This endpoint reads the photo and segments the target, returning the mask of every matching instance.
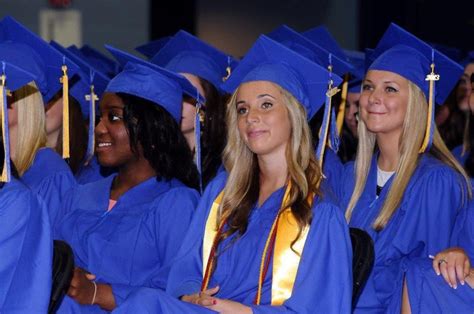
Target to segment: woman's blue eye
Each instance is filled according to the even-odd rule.
[[[387,88],[386,86],[386,91],[389,92],[397,92],[398,90],[393,87],[389,86]]]
[[[247,111],[247,109],[243,107],[239,108],[237,108],[237,114],[241,115],[246,113]]]

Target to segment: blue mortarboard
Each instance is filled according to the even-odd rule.
[[[325,26],[318,26],[302,33],[302,35],[314,42],[325,49],[333,55],[342,60],[348,61],[346,55],[342,49],[334,38]],[[338,107],[338,110],[336,122],[336,129],[337,135],[341,133],[344,121],[345,109],[347,98],[348,87],[349,77],[349,73],[353,74],[352,73],[353,69],[351,66],[351,70],[346,72],[344,76],[344,82],[342,86],[341,101]],[[338,147],[331,146],[337,152]],[[342,75],[342,73],[336,72],[337,74]]]
[[[223,80],[230,74],[231,66],[237,62],[235,59],[206,43],[194,36],[182,30],[172,37],[167,43],[151,60],[151,62],[175,72],[180,73],[189,73],[207,80],[220,90]]]
[[[461,54],[462,56],[461,50],[454,47],[452,47],[437,43],[428,42],[428,44],[434,48],[447,56],[453,60],[457,62],[461,62]]]
[[[150,59],[160,51],[162,47],[168,43],[168,41],[173,37],[171,36],[167,36],[156,40],[154,40],[139,46],[134,49],[139,52],[145,56]]]
[[[463,68],[458,64],[397,25],[392,23],[386,31],[373,52],[370,57],[374,60],[368,70],[376,70],[389,71],[398,74],[407,79],[419,87],[424,93],[429,104],[429,114],[427,126],[427,132],[420,152],[423,152],[431,145],[434,128],[434,109],[433,107],[435,103],[442,104],[459,79],[463,72]]]
[[[181,119],[182,111],[182,104],[183,90],[179,82],[186,79],[156,66],[128,62],[118,75],[111,80],[106,88],[106,92],[120,93],[119,92],[125,93],[146,99],[156,104],[161,106],[179,123]]]
[[[282,44],[326,68],[329,66],[329,54],[332,54],[331,60],[332,62],[332,71],[342,77],[345,73],[352,72],[353,69],[351,64],[345,60],[345,58],[342,59],[337,56],[323,47],[312,41],[306,37],[300,34],[286,25],[282,25],[270,33],[266,35],[270,38]]]
[[[474,50],[469,52],[468,52],[466,56],[462,59],[461,64],[462,66],[466,67],[468,64],[473,63],[474,63]]]
[[[330,103],[333,94],[336,89],[331,86],[336,86],[343,82],[341,78],[315,63],[262,34],[243,59],[223,86],[226,91],[231,93],[235,91],[240,84],[252,81],[267,81],[272,82],[280,86],[292,94],[306,110],[308,120],[314,115],[325,102]],[[321,144],[326,142],[328,125],[322,128],[323,132],[320,138],[320,144],[318,148],[317,155],[321,163],[325,145]],[[327,110],[330,105],[325,108],[325,116],[327,116]]]
[[[4,158],[1,176],[0,177],[0,182],[9,182],[11,178],[10,151],[8,120],[7,98],[6,98],[8,91],[14,91],[18,89],[32,81],[36,80],[34,74],[28,72],[12,64],[5,60],[5,55],[0,52],[0,103],[1,117],[2,137],[4,153]]]
[[[105,45],[105,47],[114,57],[119,63],[123,67],[129,62],[143,65],[151,68],[165,75],[178,82],[181,88],[183,93],[191,97],[200,103],[204,103],[205,99],[189,81],[183,76],[157,65],[139,58],[133,55],[119,49],[113,47],[109,45]],[[179,122],[181,118],[181,112],[178,121]]]
[[[93,65],[95,69],[101,72],[111,78],[121,71],[119,64],[118,64],[104,54],[88,45],[84,45],[79,49],[73,45],[71,48],[72,52],[77,53],[78,50],[82,56],[89,64]]]
[[[178,73],[172,72],[157,65],[146,61],[113,47],[106,45],[106,49],[111,53],[122,66],[129,63],[139,64],[154,69],[162,74],[179,83],[181,95],[180,101],[182,101],[182,93],[186,94],[197,101],[196,106],[195,130],[196,158],[196,163],[199,173],[202,174],[201,164],[200,133],[199,111],[202,104],[204,104],[205,100],[203,96],[199,94],[198,90],[183,76]],[[181,121],[181,105],[180,108],[179,115],[177,119],[178,123]],[[202,193],[202,182],[200,179],[200,187]]]
[[[328,51],[342,60],[345,60],[346,56],[344,52],[337,42],[325,26],[320,26],[313,28],[302,33],[302,35],[324,48]]]
[[[17,49],[16,54],[4,54],[5,51],[2,52],[2,57],[21,67],[35,76],[36,80],[37,86],[43,96],[45,104],[63,87],[60,80],[63,75],[63,66],[66,66],[67,75],[71,77],[78,71],[78,67],[66,59],[46,42],[19,23],[11,17],[7,16],[0,21],[0,42],[10,46],[10,49]],[[9,50],[5,45],[4,49]]]
[[[365,76],[366,70],[365,52],[345,50],[347,58],[352,65],[354,70],[351,73],[351,78],[349,82],[348,89],[349,93],[360,93],[361,89],[361,84]]]
[[[66,49],[52,40],[51,45],[78,65],[80,69],[78,73],[79,79],[70,87],[70,95],[78,101],[81,107],[83,116],[89,119],[88,142],[86,157],[87,162],[94,156],[95,141],[94,128],[95,130],[96,105],[107,85],[109,81],[108,77],[94,69],[86,60]]]

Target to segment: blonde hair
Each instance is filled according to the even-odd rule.
[[[220,209],[218,220],[222,221],[229,218],[229,230],[224,237],[228,236],[237,231],[241,234],[246,230],[248,217],[251,209],[258,198],[259,190],[258,164],[256,156],[247,146],[241,137],[237,125],[237,115],[236,104],[238,88],[231,97],[227,105],[226,119],[228,127],[228,141],[223,153],[223,160],[224,166],[228,173],[228,178],[224,190],[224,194]],[[291,125],[291,134],[286,153],[286,158],[288,166],[289,179],[291,183],[289,202],[282,207],[286,208],[291,207],[300,228],[298,238],[303,228],[310,223],[312,216],[311,208],[307,200],[308,196],[313,194],[320,195],[319,184],[322,178],[322,172],[316,159],[312,142],[311,132],[306,119],[306,112],[302,105],[287,91],[275,84],[282,94],[288,113]]]
[[[38,149],[45,146],[47,139],[45,125],[45,112],[43,100],[41,94],[33,82],[25,86],[14,92],[14,97],[15,101],[11,106],[16,107],[18,114],[18,121],[16,141],[14,146],[15,150],[13,161],[20,177],[26,172],[33,162]]]
[[[428,115],[428,105],[424,94],[418,86],[408,80],[408,86],[409,92],[407,109],[399,142],[399,152],[400,156],[392,184],[382,207],[378,215],[373,223],[373,228],[378,231],[384,228],[399,206],[407,186],[418,164],[420,155],[419,150],[423,141],[426,127],[426,119],[419,119]],[[348,222],[350,220],[354,209],[365,187],[371,164],[376,142],[376,137],[374,133],[370,132],[362,119],[358,123],[359,140],[355,164],[355,186],[345,214]],[[452,168],[464,177],[470,198],[471,195],[469,179],[463,168],[457,161],[446,146],[439,133],[436,126],[434,126],[433,142],[430,151],[435,157]]]

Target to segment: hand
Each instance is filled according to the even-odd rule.
[[[437,275],[442,275],[444,279],[448,284],[451,287],[455,289],[457,288],[457,279],[463,286],[465,282],[465,278],[469,275],[470,269],[470,263],[469,259],[463,249],[454,247],[456,248],[450,248],[439,253],[435,257],[433,261],[433,267]]]
[[[252,314],[253,312],[251,308],[241,303],[225,299],[214,298],[215,303],[214,304],[210,306],[206,306],[206,309],[207,308],[222,314]]]
[[[472,268],[470,269],[470,273],[465,279],[466,283],[473,289],[474,289],[474,268]]]
[[[193,294],[191,295],[183,295],[180,299],[185,302],[206,306],[213,305],[214,300],[215,298],[211,297],[219,291],[219,286],[210,289],[208,289],[202,292]]]
[[[69,288],[66,294],[80,304],[86,305],[90,305],[93,300],[95,288],[94,284],[90,278],[95,278],[95,276],[87,272],[83,269],[75,266],[73,273],[73,277]]]

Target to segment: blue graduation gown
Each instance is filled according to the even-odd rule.
[[[53,226],[57,218],[57,216],[66,193],[76,185],[75,179],[68,165],[55,151],[50,148],[42,148],[37,151],[34,161],[29,169],[25,172],[21,178],[24,183],[40,196],[44,201],[48,210],[51,224]]]
[[[377,156],[374,156],[365,188],[354,210],[349,225],[367,231],[374,241],[375,259],[373,268],[356,306],[355,313],[399,313],[404,274],[411,259],[435,254],[449,246],[449,241],[458,212],[462,211],[464,207],[463,195],[465,195],[463,178],[452,169],[425,153],[420,159],[419,163],[409,182],[399,207],[383,230],[378,232],[373,229],[372,225],[382,206],[392,182],[393,176],[386,184],[376,200],[377,172]],[[349,163],[345,170],[343,204],[346,209],[354,187],[354,163]]]
[[[51,230],[46,209],[43,202],[21,182],[13,178],[10,183],[6,183],[0,191],[0,313],[47,313],[51,290],[52,248]]]
[[[116,172],[113,169],[101,167],[97,160],[98,159],[94,156],[87,165],[82,165],[81,167],[75,175],[77,183],[82,185],[100,180]]]
[[[344,166],[341,161],[339,157],[331,148],[327,147],[325,151],[323,162],[323,172],[326,177],[326,183],[328,188],[330,189],[331,193],[335,193],[341,184],[341,176],[343,173]],[[336,192],[334,195],[339,203],[339,197]]]
[[[121,196],[111,211],[107,211],[113,175],[104,179],[85,185],[80,185],[68,196],[63,205],[63,217],[55,229],[55,236],[68,242],[73,248],[76,266],[83,268],[97,276],[96,282],[111,284],[116,304],[120,305],[130,292],[138,287],[150,285],[149,280],[153,276],[155,286],[165,289],[171,261],[176,254],[187,230],[199,198],[198,192],[187,187],[177,180],[159,182],[155,178],[151,178],[134,187]],[[104,312],[97,306],[82,306],[66,296],[58,313],[100,313]]]
[[[236,301],[251,306],[254,314],[261,313],[349,313],[351,309],[352,277],[352,254],[347,225],[340,209],[325,200],[315,200],[313,207],[313,219],[300,263],[292,295],[282,306],[274,307],[270,306],[271,300],[272,262],[264,280],[261,306],[252,305],[256,294],[261,256],[272,224],[281,205],[285,189],[281,188],[273,193],[260,207],[256,206],[251,213],[247,230],[244,235],[220,253],[216,268],[208,287],[221,286],[216,297]],[[166,292],[149,289],[141,289],[135,293],[120,308],[116,309],[115,313],[129,313],[134,311],[138,313],[215,313],[203,307],[179,301],[180,296],[199,292],[202,280],[202,244],[205,226],[211,205],[223,188],[227,177],[227,173],[221,173],[209,184],[202,197],[194,218],[170,274]],[[227,246],[235,237],[235,235],[220,243],[220,249]]]
[[[457,289],[451,288],[445,281],[442,276],[437,276],[433,269],[431,259],[424,258],[414,261],[407,272],[406,277],[412,313],[474,313],[474,290],[468,284],[462,285],[458,284]],[[471,267],[473,267],[474,255],[474,204],[472,201],[468,211],[459,215],[457,219],[455,228],[451,242],[451,247],[460,247],[464,249],[468,255],[471,262]]]

